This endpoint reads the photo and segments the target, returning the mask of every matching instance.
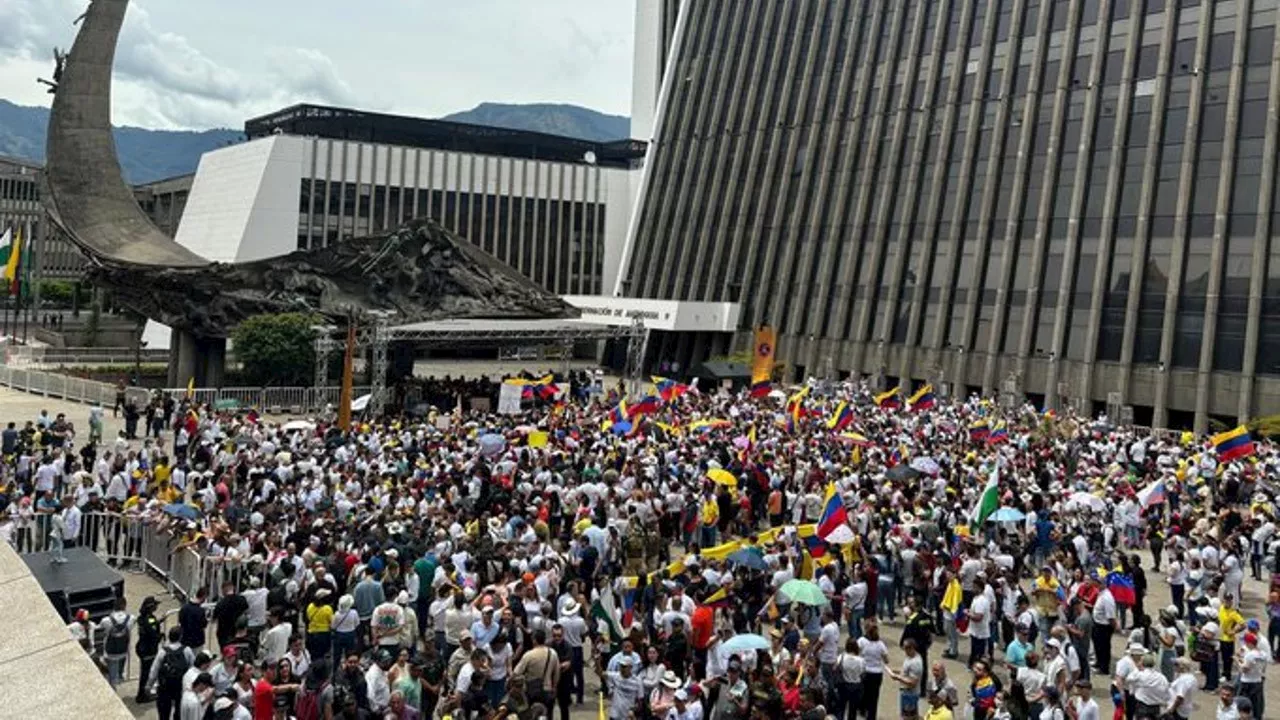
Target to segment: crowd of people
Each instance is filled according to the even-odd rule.
[[[14,441],[0,503],[7,537],[20,544],[32,513],[53,515],[63,543],[82,542],[83,511],[101,506],[136,523],[169,523],[210,568],[166,632],[151,598],[134,612],[122,605],[96,627],[81,617],[71,627],[118,685],[130,647],[139,659],[138,702],[155,701],[161,718],[541,718],[583,709],[616,720],[876,719],[887,704],[899,718],[1077,720],[1112,718],[1263,718],[1266,671],[1280,651],[1280,587],[1265,589],[1280,552],[1273,513],[1280,453],[1266,440],[1228,454],[1205,437],[1117,426],[1107,420],[916,392],[913,402],[851,382],[753,398],[748,392],[706,391],[659,378],[648,394],[583,398],[535,392],[527,412],[507,416],[444,402],[424,416],[284,427],[249,415],[177,404],[156,438],[74,449],[74,432],[55,445],[43,423]]]

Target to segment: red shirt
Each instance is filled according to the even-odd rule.
[[[263,679],[255,683],[253,694],[253,716],[254,720],[271,720],[274,716],[274,686]]]

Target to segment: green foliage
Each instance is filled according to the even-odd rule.
[[[246,381],[253,385],[270,386],[306,386],[311,384],[314,371],[313,327],[319,319],[311,315],[300,313],[258,315],[245,320],[234,329],[231,336],[235,356],[241,364]]]
[[[59,280],[41,280],[40,285],[40,294],[42,302],[47,305],[62,307],[71,307],[76,294],[77,284],[71,281]],[[91,292],[88,287],[81,287],[79,295],[82,303],[90,297]]]
[[[1273,437],[1280,436],[1280,415],[1270,415],[1254,419],[1249,422],[1247,427],[1253,435],[1265,437]]]

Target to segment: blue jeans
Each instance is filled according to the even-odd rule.
[[[877,582],[877,617],[882,619],[886,618],[891,619],[895,618],[896,600],[894,584],[892,577],[888,578],[880,577]]]
[[[111,687],[116,688],[124,679],[124,668],[127,657],[109,657],[105,660],[108,672],[108,680]]]
[[[335,663],[344,660],[350,652],[356,651],[357,645],[357,633],[354,631],[346,632],[336,631],[332,633],[332,641]]]
[[[699,546],[701,550],[707,548],[717,546],[718,530],[715,526],[704,526],[701,527],[699,537]]]
[[[496,709],[506,695],[506,679],[499,680],[490,680],[486,681],[484,690],[487,700],[491,707]]]
[[[864,609],[851,609],[849,613],[849,634],[852,639],[859,639],[862,635],[861,624],[863,617]]]

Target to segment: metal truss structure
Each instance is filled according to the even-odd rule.
[[[637,317],[627,326],[601,325],[583,323],[509,320],[441,322],[391,327],[392,314],[373,314],[374,323],[357,326],[355,352],[358,357],[366,347],[371,350],[371,398],[366,410],[375,416],[382,412],[386,401],[387,351],[391,343],[410,343],[418,347],[495,347],[516,343],[562,346],[567,361],[574,343],[607,340],[629,340],[626,374],[634,387],[638,387],[649,335],[642,318]],[[315,355],[314,386],[320,388],[329,385],[328,368],[332,353],[344,351],[345,328],[326,325],[312,327],[316,334],[314,342]]]

